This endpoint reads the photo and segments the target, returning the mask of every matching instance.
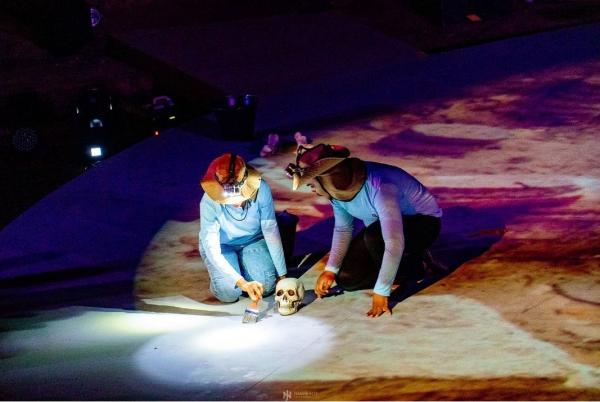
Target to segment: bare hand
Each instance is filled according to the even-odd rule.
[[[264,291],[263,284],[255,280],[250,282],[245,282],[238,286],[244,291],[247,292],[252,301],[257,301],[261,299]]]
[[[335,279],[335,273],[328,271],[323,271],[320,275],[315,285],[315,293],[319,298],[327,295],[328,291],[332,285]]]
[[[388,297],[384,296],[374,293],[372,299],[372,307],[367,313],[368,316],[373,317],[378,317],[387,312],[391,314],[391,310],[389,309],[388,302]]]

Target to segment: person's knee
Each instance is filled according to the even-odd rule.
[[[210,290],[217,299],[222,302],[227,303],[232,303],[237,301],[240,297],[242,293],[241,289],[237,288],[232,288],[221,285],[211,285]]]
[[[246,279],[258,281],[263,285],[263,295],[268,295],[273,293],[275,289],[277,280],[277,275],[275,266],[272,260],[265,241],[262,240],[245,247],[242,252],[242,263]]]
[[[264,282],[263,287],[264,285],[264,296],[268,296],[275,292],[276,284],[276,275],[267,275]]]
[[[215,297],[220,301],[226,303],[233,303],[238,301],[240,296],[241,296],[241,290],[239,293],[235,293],[229,292],[225,293],[219,292],[214,292]]]

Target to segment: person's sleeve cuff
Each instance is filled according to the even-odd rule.
[[[277,271],[277,275],[280,277],[286,275],[287,275],[287,268],[286,269],[285,267],[276,269]]]
[[[325,271],[328,271],[333,273],[336,274],[339,272],[339,268],[331,266],[326,266],[325,269]]]
[[[389,296],[391,293],[391,287],[378,285],[376,284],[375,288],[374,289],[374,293],[376,293],[382,296],[389,297]]]
[[[243,276],[239,275],[235,276],[233,276],[233,286],[234,288],[237,287],[237,283],[240,279],[244,279]]]

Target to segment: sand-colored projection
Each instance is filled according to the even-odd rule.
[[[600,172],[600,63],[591,62],[509,77],[464,91],[461,96],[416,104],[393,112],[305,133],[314,141],[346,145],[356,157],[401,166],[431,188],[445,211],[442,234],[434,249],[435,256],[455,269],[449,276],[393,307],[394,315],[372,320],[363,317],[369,306],[368,292],[355,292],[312,302],[293,317],[265,316],[264,325],[277,332],[277,325],[298,327],[298,339],[297,357],[307,360],[285,370],[280,365],[268,374],[254,376],[251,398],[263,399],[381,399],[600,399]],[[168,223],[156,236],[139,266],[137,289],[141,309],[169,308],[169,300],[189,301],[180,305],[180,310],[202,315],[216,311],[236,315],[235,309],[218,306],[208,292],[208,276],[197,251],[198,221]],[[278,211],[285,209],[300,216],[299,231],[304,231],[331,217],[330,207],[307,190],[292,192],[282,169],[295,157],[290,149],[271,157],[250,161],[263,172],[272,188]],[[306,287],[311,290],[322,261],[304,276]],[[310,320],[318,334],[301,332],[302,320]],[[161,377],[160,366],[148,364],[154,376]],[[191,356],[198,364],[213,364],[199,356]],[[324,233],[321,238],[327,248],[330,234]],[[326,340],[326,352],[319,348],[319,339]],[[231,317],[213,317],[224,322]],[[170,339],[156,339],[157,345]]]

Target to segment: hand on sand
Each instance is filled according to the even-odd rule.
[[[374,293],[372,299],[372,308],[367,312],[367,316],[374,317],[378,317],[387,312],[391,315],[391,311],[388,304],[388,297],[384,296]]]
[[[332,285],[335,280],[335,273],[328,271],[323,271],[320,275],[315,285],[315,294],[320,298],[327,295],[328,291]]]

